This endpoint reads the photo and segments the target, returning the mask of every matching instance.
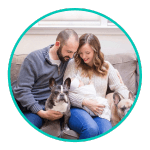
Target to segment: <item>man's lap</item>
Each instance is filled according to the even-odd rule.
[[[22,106],[20,102],[16,100],[17,103],[20,109],[27,119],[34,125],[39,128],[41,128],[44,122],[44,119],[43,119],[39,116],[37,114],[33,113],[29,110],[27,110],[27,108]]]
[[[23,112],[26,118],[34,125],[39,128],[41,128],[44,122],[44,120],[39,116],[38,115],[31,112]]]

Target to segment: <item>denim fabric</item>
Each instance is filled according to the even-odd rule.
[[[112,128],[112,126],[110,122],[110,121],[107,120],[96,116],[97,117],[91,117],[85,110],[78,108],[73,107],[72,109],[71,107],[71,116],[69,120],[69,125],[70,129],[74,130],[75,131],[80,134],[79,140],[80,139],[84,139],[96,136],[101,134],[107,131]]]
[[[44,122],[44,120],[36,114],[35,114],[31,112],[25,112],[24,114],[27,119],[34,125],[39,128],[41,128]]]

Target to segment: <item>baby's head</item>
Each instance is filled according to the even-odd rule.
[[[70,91],[76,90],[75,89],[85,85],[83,83],[83,82],[76,78],[71,78],[71,80]]]

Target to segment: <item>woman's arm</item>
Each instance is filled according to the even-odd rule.
[[[124,84],[124,83],[121,76],[120,75],[120,74],[117,69],[115,69],[117,73],[118,78],[119,77],[121,85],[122,84]]]
[[[92,100],[84,99],[82,103],[83,106],[85,106],[92,111],[95,115],[102,114],[103,110],[105,107],[105,105],[99,104],[99,102],[95,100]]]

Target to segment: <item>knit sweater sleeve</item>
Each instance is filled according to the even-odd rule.
[[[33,111],[31,112],[36,113],[40,110],[42,110],[42,108],[34,98],[33,94],[31,92],[33,86],[36,80],[37,76],[37,69],[35,65],[32,60],[33,59],[29,59],[30,56],[27,56],[22,64],[19,75],[18,74],[17,82],[14,88],[13,89],[13,93],[15,98],[20,102],[23,107],[27,107],[27,109]]]
[[[124,98],[128,98],[129,94],[128,88],[123,84],[121,83],[119,77],[118,78],[117,73],[114,67],[107,61],[107,62],[109,66],[108,76],[108,80],[109,86],[111,90],[117,92],[123,96]]]
[[[70,60],[67,66],[64,76],[63,81],[65,81],[68,77],[72,78],[76,77],[78,71],[77,71],[74,60],[73,58],[72,60]],[[80,95],[80,94],[72,92],[69,92],[69,98],[71,102],[71,105],[77,107],[82,108],[82,102],[84,98],[85,97]]]

